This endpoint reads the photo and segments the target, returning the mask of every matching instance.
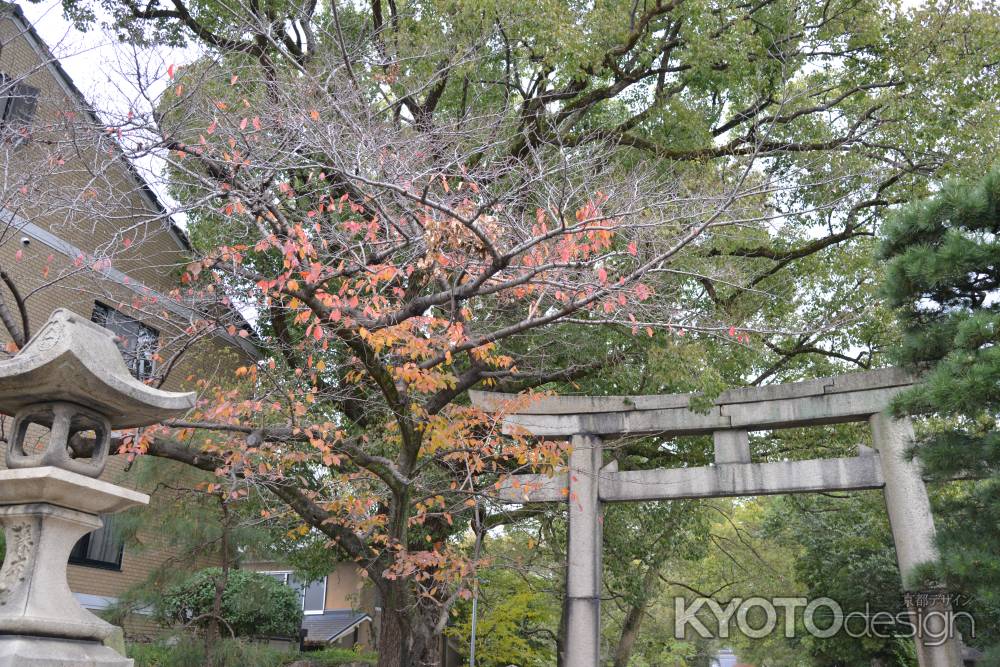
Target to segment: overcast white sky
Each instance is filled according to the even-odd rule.
[[[26,2],[19,3],[25,14],[62,64],[79,88],[96,106],[104,108],[103,103],[120,96],[121,76],[115,73],[120,69],[114,58],[119,49],[114,48],[114,36],[104,33],[98,25],[88,33],[78,32],[63,16],[60,0],[45,0],[37,4]],[[155,60],[165,70],[172,58],[178,58],[178,64],[193,57],[179,50],[159,48],[154,52],[149,52],[144,55]]]

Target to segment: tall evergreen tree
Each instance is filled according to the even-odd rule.
[[[925,380],[899,397],[893,409],[900,415],[927,415],[932,427],[919,437],[914,450],[931,478],[977,477],[978,482],[964,483],[946,498],[946,513],[962,519],[941,525],[938,538],[942,559],[935,575],[952,589],[974,597],[981,642],[993,644],[993,651],[1000,656],[1000,638],[983,636],[983,632],[996,627],[1000,600],[1000,349],[1000,168],[994,168],[976,183],[950,182],[934,197],[906,206],[886,227],[881,254],[889,260],[884,290],[892,306],[898,307],[903,333],[898,352],[900,361],[925,368]]]

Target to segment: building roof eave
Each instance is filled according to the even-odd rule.
[[[353,630],[362,623],[367,621],[371,623],[372,619],[368,614],[363,614],[346,627],[339,632],[332,635],[326,640],[328,643],[336,641],[345,636],[349,632]]]

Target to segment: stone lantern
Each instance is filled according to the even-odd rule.
[[[153,424],[191,409],[196,395],[162,391],[143,384],[131,375],[110,331],[70,311],[59,309],[16,356],[0,363],[0,413],[14,416],[7,438],[6,470],[0,471],[0,521],[6,534],[6,554],[0,574],[0,667],[67,667],[100,666],[129,667],[134,663],[101,643],[114,631],[114,627],[81,607],[68,587],[66,572],[69,554],[78,539],[103,525],[98,515],[120,512],[131,507],[148,504],[149,496],[95,478],[104,471],[113,431]],[[39,454],[26,445],[32,424],[49,428],[48,442]]]

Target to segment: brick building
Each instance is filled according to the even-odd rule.
[[[180,287],[178,277],[190,250],[185,234],[176,226],[145,182],[123,155],[81,93],[16,5],[0,3],[0,302],[0,316],[22,330],[17,301],[24,301],[31,331],[37,331],[55,308],[68,308],[111,329],[120,336],[124,355],[135,376],[164,378],[163,389],[184,390],[187,376],[224,378],[256,354],[252,344],[221,329],[192,343],[186,329],[198,315],[170,294]],[[69,585],[84,606],[97,611],[115,603],[124,592],[145,581],[157,568],[172,567],[177,554],[154,529],[139,531],[140,549],[124,545],[110,518],[104,528],[84,538],[74,549],[68,570]],[[275,563],[251,563],[247,567],[265,572],[302,591],[305,629],[309,643],[371,644],[374,603],[356,566],[343,564],[319,581],[298,585],[291,570]],[[122,456],[111,456],[103,478],[128,486],[139,486]],[[155,636],[160,629],[141,613],[125,620],[126,633],[138,638]],[[7,326],[0,326],[0,348],[12,343]],[[176,565],[193,570],[190,562]],[[235,312],[233,322],[243,324]]]
[[[143,379],[165,374],[164,389],[183,390],[186,378],[196,367],[199,377],[228,373],[255,351],[246,340],[220,332],[193,343],[182,356],[176,354],[195,313],[170,296],[190,248],[182,231],[175,226],[151,190],[120,153],[111,137],[101,136],[100,123],[78,90],[16,5],[0,6],[0,276],[1,307],[23,338],[24,327],[17,302],[25,303],[30,332],[38,330],[55,308],[68,308],[109,328],[120,336],[124,357],[135,375]],[[82,539],[73,550],[68,573],[69,585],[85,608],[102,609],[115,602],[120,594],[145,580],[151,571],[168,561],[173,553],[159,542],[155,530],[142,531],[138,537],[144,548],[125,548],[110,519],[105,527]],[[124,456],[111,457],[103,478],[128,486],[136,486],[127,473]],[[133,617],[126,626],[134,634],[152,633],[155,628],[147,619]],[[0,327],[0,348],[13,349],[7,327]]]

